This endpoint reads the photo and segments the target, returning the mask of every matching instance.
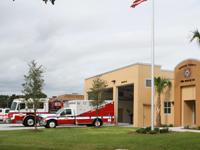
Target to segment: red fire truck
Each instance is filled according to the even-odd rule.
[[[70,101],[66,102],[64,108],[63,108],[59,110],[54,114],[44,114],[38,115],[43,118],[42,119],[40,122],[41,124],[47,128],[55,128],[56,126],[63,125],[68,125],[72,124],[79,125],[92,125],[98,127],[102,125],[104,124],[102,123],[107,123],[111,124],[114,123],[114,102],[112,101],[106,101],[101,105],[99,107],[97,112],[95,106],[92,106],[90,102],[91,101],[85,100],[72,100],[74,101]]]
[[[34,120],[33,105],[31,101],[31,99],[27,101],[26,101],[22,98],[18,99],[13,100],[7,119],[4,121],[7,123],[21,123],[25,126],[34,126],[35,122]],[[49,104],[48,99],[43,98],[45,99],[40,99],[40,100],[37,111],[37,115],[40,114],[48,114],[49,112]]]

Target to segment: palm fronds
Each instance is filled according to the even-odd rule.
[[[200,34],[198,30],[196,30],[192,32],[193,34],[193,35],[190,41],[191,42],[196,39],[200,47]]]
[[[158,94],[161,94],[164,90],[166,88],[170,88],[171,86],[171,81],[168,79],[159,77],[155,77],[154,80],[155,89]]]

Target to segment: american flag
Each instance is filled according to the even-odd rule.
[[[141,3],[146,1],[148,0],[135,0],[131,6],[133,8],[134,8]]]

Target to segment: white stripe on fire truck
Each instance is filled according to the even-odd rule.
[[[56,120],[58,120],[69,119],[67,120],[80,119],[94,119],[98,117],[96,116],[91,116],[93,117],[87,116],[82,116],[76,117],[70,116],[68,117],[61,117]],[[108,119],[113,118],[115,117],[113,116],[101,116],[103,117],[99,116],[98,118]]]

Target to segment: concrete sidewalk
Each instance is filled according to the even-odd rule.
[[[191,132],[200,133],[200,130],[190,129],[184,129],[184,127],[170,127],[169,129],[170,131],[179,132]]]

